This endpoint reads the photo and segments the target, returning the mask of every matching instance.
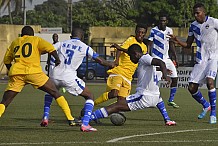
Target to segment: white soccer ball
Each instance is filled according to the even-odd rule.
[[[126,120],[126,118],[124,114],[120,113],[113,113],[112,115],[111,113],[110,119],[112,123],[116,126],[120,126],[124,124]]]

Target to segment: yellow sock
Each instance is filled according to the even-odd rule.
[[[100,97],[99,96],[96,100],[95,98],[94,104],[95,106],[104,102],[110,99],[108,97],[108,92],[103,93]]]
[[[71,115],[71,111],[67,102],[64,97],[65,96],[60,96],[60,97],[56,99],[56,101],[58,104],[62,109],[68,120],[74,120],[73,116]]]
[[[4,104],[0,104],[0,117],[1,117],[5,110],[5,105]]]

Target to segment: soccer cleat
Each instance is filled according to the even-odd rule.
[[[69,126],[80,126],[82,123],[82,121],[75,118],[73,119],[75,120],[68,120]]]
[[[216,120],[216,116],[210,116],[210,120],[209,123],[212,124],[216,124],[217,118]]]
[[[198,119],[200,119],[204,118],[207,112],[211,110],[211,106],[207,107],[209,108],[203,108],[203,111],[198,115]]]
[[[179,108],[179,107],[175,102],[171,101],[172,102],[168,102],[168,106],[172,106],[174,108]]]
[[[86,126],[82,124],[80,128],[81,131],[86,132],[96,132],[98,130],[94,128],[90,126],[91,125]]]
[[[168,126],[175,126],[176,124],[176,122],[174,121],[169,120],[165,122],[165,125]]]
[[[47,118],[43,118],[40,124],[42,128],[43,127],[47,127],[48,125],[48,119]]]

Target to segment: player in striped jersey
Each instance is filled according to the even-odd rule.
[[[170,86],[170,96],[168,100],[168,104],[169,106],[173,106],[175,108],[179,108],[179,107],[174,101],[174,97],[176,93],[177,89],[177,85],[178,77],[176,68],[173,62],[175,62],[178,67],[177,55],[176,55],[174,43],[171,40],[170,42],[170,38],[169,34],[173,34],[173,30],[170,28],[166,26],[168,22],[167,17],[168,16],[162,15],[159,18],[159,25],[151,29],[151,31],[149,37],[148,36],[149,43],[148,47],[152,52],[152,56],[156,58],[160,59],[165,62],[167,69],[171,70],[172,72],[169,76],[171,77],[172,81],[171,85]],[[170,59],[169,55],[169,51],[172,53],[173,61]]]
[[[128,52],[126,49],[118,48],[121,50],[125,52],[130,56],[130,60],[135,64],[139,63],[138,64],[138,69],[137,71],[138,75],[138,79],[137,84],[136,93],[129,96],[125,98],[121,98],[115,103],[106,107],[99,109],[92,113],[91,120],[96,120],[96,119],[108,117],[108,115],[122,111],[133,111],[146,108],[153,107],[157,107],[161,113],[167,126],[171,126],[176,125],[176,121],[171,121],[166,110],[164,103],[161,97],[160,98],[160,93],[158,84],[158,80],[156,72],[156,67],[154,66],[159,66],[163,74],[163,78],[169,83],[170,83],[170,79],[167,75],[167,71],[165,63],[159,59],[151,57],[148,53],[144,54],[143,53],[140,46],[137,44],[133,44],[128,48]]]
[[[170,35],[175,41],[177,43],[183,47],[190,48],[195,39],[196,45],[197,43],[196,60],[197,63],[194,66],[194,67],[190,76],[189,85],[188,89],[194,99],[198,102],[203,105],[203,112],[197,117],[200,119],[204,118],[207,112],[211,110],[209,123],[214,124],[216,123],[216,90],[214,85],[214,81],[217,73],[218,48],[218,19],[213,18],[206,15],[205,7],[202,3],[198,3],[194,5],[193,9],[195,20],[190,26],[187,41],[183,42],[179,40],[174,35]],[[201,85],[206,83],[208,90],[209,102],[203,97],[201,93],[198,89]]]

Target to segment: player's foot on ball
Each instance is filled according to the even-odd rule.
[[[168,101],[168,106],[172,106],[174,108],[179,108],[179,106],[173,101],[169,102]]]
[[[43,118],[40,124],[42,128],[43,127],[47,127],[48,125],[48,119],[44,118]]]
[[[82,123],[82,121],[78,119],[74,118],[74,120],[68,120],[69,126],[80,126]]]
[[[96,132],[98,130],[94,128],[90,126],[91,125],[86,126],[82,124],[80,128],[81,131],[86,132]]]
[[[176,124],[176,122],[174,121],[169,120],[167,121],[166,121],[165,125],[168,126],[175,126]]]
[[[211,106],[207,107],[209,108],[203,108],[203,111],[198,115],[198,119],[200,119],[204,118],[207,112],[211,110]]]

